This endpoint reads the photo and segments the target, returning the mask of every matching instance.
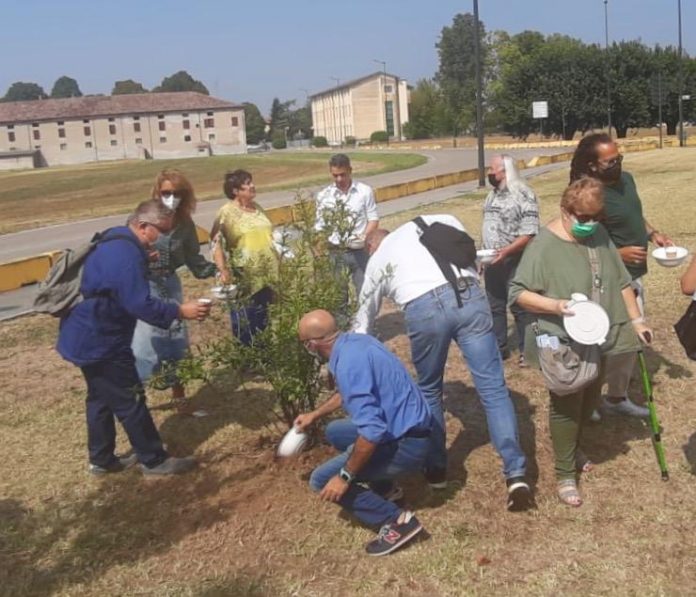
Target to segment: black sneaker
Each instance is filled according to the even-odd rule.
[[[447,473],[446,469],[442,468],[432,468],[424,470],[424,475],[430,487],[437,490],[442,490],[447,488]]]
[[[378,537],[366,545],[366,551],[368,555],[375,556],[381,556],[389,554],[407,543],[424,529],[418,520],[412,512],[406,511],[399,518],[403,518],[404,522],[400,523],[396,521],[390,524],[384,525],[380,530]]]
[[[529,510],[533,505],[533,498],[531,490],[524,477],[514,477],[506,481],[508,493],[507,510],[511,512],[519,512]]]
[[[169,457],[160,464],[154,467],[147,467],[141,464],[141,468],[144,475],[149,476],[160,476],[185,473],[196,467],[196,460],[192,457],[177,458],[175,457]]]
[[[122,457],[117,457],[117,460],[105,467],[91,463],[89,464],[88,471],[90,474],[98,476],[120,472],[129,468],[137,463],[137,456],[134,454],[130,454]]]

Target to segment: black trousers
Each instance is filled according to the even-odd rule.
[[[145,392],[136,370],[134,357],[111,361],[103,361],[81,367],[87,385],[86,416],[87,422],[89,459],[92,464],[105,467],[117,461],[114,453],[116,436],[115,417],[121,423],[140,462],[149,467],[156,466],[164,461],[168,456],[163,447],[162,442],[146,403]]]

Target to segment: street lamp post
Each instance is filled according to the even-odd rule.
[[[683,84],[684,80],[683,73],[683,62],[682,39],[681,3],[681,0],[678,0],[678,45],[679,67],[679,79],[678,102],[678,109],[679,127],[678,131],[679,137],[679,143],[680,147],[684,147],[683,114]]]
[[[485,168],[484,145],[483,117],[482,94],[482,76],[481,59],[480,42],[479,21],[478,0],[473,0],[474,19],[475,53],[476,87],[476,122],[478,145],[478,183],[481,188],[485,186]]]
[[[609,57],[609,46],[608,23],[608,0],[603,0],[604,4],[605,22],[605,50],[607,61],[605,72],[606,80],[606,90],[607,112],[607,123],[608,133],[611,137],[612,120],[611,122],[611,97],[610,80]]]
[[[386,99],[386,83],[387,79],[386,62],[378,59],[373,59],[373,62],[377,63],[382,65],[382,70],[383,74],[382,78],[380,95],[382,99],[384,118],[384,126],[387,133],[387,143],[389,143],[388,126],[387,100]]]

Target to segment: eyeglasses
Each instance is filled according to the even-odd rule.
[[[336,338],[339,332],[335,332],[327,336],[317,337],[305,339],[301,341],[304,347],[308,349],[311,342],[315,342],[317,343],[324,342],[328,342]]]
[[[620,154],[616,156],[616,157],[606,161],[600,161],[599,163],[603,166],[607,168],[611,168],[617,165],[617,164],[621,164],[623,160],[623,155]]]

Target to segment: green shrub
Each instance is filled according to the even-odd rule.
[[[370,139],[371,143],[387,143],[389,140],[389,135],[387,131],[376,131],[371,134]]]
[[[328,147],[328,140],[323,136],[316,136],[312,138],[311,143],[312,146],[321,148],[322,147]]]
[[[272,137],[271,144],[274,149],[285,149],[287,146],[287,142],[284,133],[280,131],[276,131]]]
[[[345,145],[349,147],[355,147],[356,145],[356,138],[353,136],[347,136],[345,139]]]

